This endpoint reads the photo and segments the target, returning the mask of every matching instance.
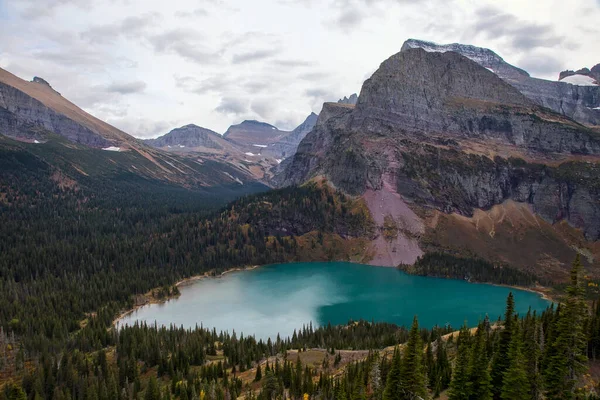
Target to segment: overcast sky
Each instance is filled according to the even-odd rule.
[[[560,70],[593,66],[600,61],[600,0],[539,1],[435,0],[42,0],[0,0],[0,66],[29,81],[35,75],[45,78],[58,91],[87,111],[137,137],[153,137],[185,124],[194,123],[222,133],[231,124],[247,119],[258,119],[288,130],[296,126],[312,111],[319,112],[322,104],[359,91],[362,83],[386,58],[399,51],[406,38],[417,38],[443,43],[460,42],[491,48],[511,63],[527,70],[534,76],[556,80]]]

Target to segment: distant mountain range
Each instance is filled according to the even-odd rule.
[[[298,127],[291,131],[283,131],[274,126],[267,123],[254,120],[247,120],[235,125],[230,126],[223,135],[195,125],[188,125],[174,129],[166,134],[155,139],[151,139],[144,141],[151,146],[171,152],[192,154],[198,153],[238,165],[247,165],[255,177],[266,182],[270,180],[280,162],[294,154],[300,142],[314,126],[318,117],[316,113],[311,113]]]
[[[256,178],[248,166],[233,163],[210,157],[185,157],[156,149],[85,112],[55,91],[44,79],[37,77],[30,83],[0,68],[0,135],[0,148],[14,154],[20,153],[33,155],[52,168],[68,176],[75,181],[82,177],[96,176],[108,179],[126,174],[171,185],[200,188],[254,182]],[[214,137],[215,143],[222,139]]]

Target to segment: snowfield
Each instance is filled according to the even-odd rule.
[[[265,148],[269,147],[267,145],[253,144],[253,146],[261,148]]]
[[[599,86],[596,84],[594,79],[588,76],[582,75],[576,74],[578,75],[574,75],[563,78],[560,82],[570,83],[571,84],[581,86]]]
[[[109,146],[111,147],[104,148],[101,150],[110,151],[120,152],[120,147],[119,147]]]
[[[250,156],[256,156],[256,154],[250,152],[246,152],[245,155]]]

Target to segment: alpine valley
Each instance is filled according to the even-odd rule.
[[[316,399],[597,399],[600,392],[600,307],[597,302],[600,279],[600,66],[562,71],[555,81],[535,78],[488,49],[454,43],[447,46],[410,38],[363,83],[360,92],[323,105],[319,114],[310,113],[296,129],[284,130],[263,121],[245,120],[220,133],[190,123],[156,138],[140,140],[89,114],[65,98],[41,77],[28,82],[0,68],[0,400],[27,399]],[[228,307],[237,309],[232,324],[261,307],[273,311],[246,317],[272,333],[261,336],[202,324],[203,316],[225,321]],[[125,326],[119,323],[160,308],[168,316],[187,298],[185,329],[178,319]],[[289,326],[305,310],[321,317],[280,338],[276,321]],[[462,328],[445,324],[444,320],[461,321],[470,301],[480,306]],[[509,292],[503,317],[486,308]],[[331,326],[323,315],[364,319]],[[215,279],[228,272],[269,264],[273,266]],[[420,326],[416,314],[426,313],[436,326]],[[446,301],[432,301],[443,290],[453,292]],[[279,264],[296,262],[284,278]],[[421,285],[401,293],[400,284]],[[535,305],[514,303],[535,297]],[[238,294],[252,292],[252,301]],[[412,327],[394,325],[408,320]]]

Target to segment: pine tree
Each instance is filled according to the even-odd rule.
[[[415,316],[404,351],[401,364],[400,375],[400,389],[405,397],[416,396],[423,398],[427,397],[427,385],[425,373],[425,367],[423,363],[423,344],[419,332],[419,327],[417,317]]]
[[[536,400],[540,398],[542,386],[539,362],[541,353],[540,342],[539,344],[541,328],[536,313],[527,312],[528,313],[523,323],[524,327],[523,334],[523,354],[525,358],[526,369],[527,373],[530,390],[530,398]]]
[[[492,362],[491,372],[492,386],[492,391],[495,399],[499,399],[502,390],[504,374],[510,363],[508,356],[512,335],[514,320],[514,310],[515,308],[513,295],[511,291],[507,298],[504,320],[504,327],[501,332]]]
[[[465,324],[461,329],[459,334],[457,355],[454,368],[452,374],[452,378],[449,391],[449,400],[468,400],[470,395],[469,372],[470,350],[469,338],[470,334],[469,330]]]
[[[392,363],[391,367],[387,376],[386,383],[383,395],[383,400],[402,400],[403,398],[400,391],[401,377],[401,358],[400,351],[398,347],[396,347],[393,354]]]
[[[255,376],[254,381],[257,382],[261,380],[262,378],[262,373],[260,363],[257,367]]]
[[[451,381],[452,371],[450,363],[448,357],[446,349],[446,343],[441,338],[437,340],[435,367],[435,384],[433,389],[437,398],[441,392],[449,387]]]
[[[160,390],[158,384],[156,377],[152,375],[149,380],[146,390],[144,398],[146,400],[161,400]]]
[[[472,347],[470,367],[470,398],[480,400],[488,400],[492,398],[491,385],[491,379],[489,365],[489,361],[486,349],[487,347],[487,333],[485,327],[485,323],[480,323],[477,330]]]
[[[524,400],[530,398],[530,388],[526,368],[525,358],[522,351],[523,345],[523,339],[518,324],[515,324],[508,356],[509,360],[509,366],[504,373],[503,385],[500,397],[504,400]]]
[[[547,390],[546,397],[550,399],[569,399],[574,398],[574,389],[579,376],[588,369],[586,365],[587,359],[586,353],[587,341],[584,329],[585,321],[588,315],[587,307],[583,299],[584,293],[581,280],[582,268],[579,255],[577,255],[572,267],[570,284],[567,290],[567,299],[560,311],[556,325],[555,339],[552,345],[552,352],[545,373],[545,381]]]

